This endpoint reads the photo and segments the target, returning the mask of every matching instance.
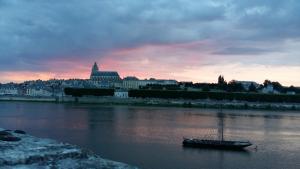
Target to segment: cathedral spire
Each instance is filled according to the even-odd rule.
[[[92,72],[96,72],[100,70],[99,69],[97,63],[95,62],[92,69]]]

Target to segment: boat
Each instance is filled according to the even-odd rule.
[[[207,148],[224,149],[242,149],[244,148],[252,145],[252,143],[248,141],[234,141],[216,140],[209,140],[193,138],[184,138],[183,142],[183,146],[190,147],[198,147]]]
[[[218,149],[241,150],[244,149],[244,148],[252,145],[253,144],[249,141],[227,140],[224,139],[223,119],[223,115],[222,113],[218,113],[219,117],[221,120],[221,128],[219,134],[219,138],[221,139],[208,139],[190,138],[183,138],[183,143],[182,141],[183,146],[188,147],[211,148]]]

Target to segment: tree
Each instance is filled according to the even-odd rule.
[[[248,89],[249,92],[257,92],[257,90],[256,86],[252,83],[251,83]]]
[[[271,81],[266,79],[263,84],[264,86],[265,87],[273,83]]]
[[[288,88],[289,91],[293,91],[296,92],[296,88],[292,85]]]
[[[218,78],[218,88],[222,90],[227,90],[227,83],[222,75],[221,74]]]
[[[230,92],[243,92],[244,90],[244,89],[241,83],[237,83],[237,82],[233,80],[229,82],[227,86],[227,91]]]
[[[202,91],[206,92],[210,91],[210,89],[209,85],[205,85],[204,87],[203,85]]]
[[[284,87],[278,82],[274,82],[270,83],[272,84],[274,89],[280,92],[285,92],[284,89]]]
[[[220,85],[227,84],[227,83],[224,78],[224,76],[220,75],[219,74],[218,81],[219,86]]]

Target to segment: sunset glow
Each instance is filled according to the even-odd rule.
[[[126,1],[109,2],[95,1],[71,3],[67,0],[52,6],[49,2],[40,2],[36,1],[15,3],[11,1],[4,1],[0,11],[0,44],[0,83],[21,82],[26,80],[49,79],[89,78],[92,64],[97,61],[101,69],[118,71],[121,77],[136,76],[141,79],[152,78],[175,79],[179,81],[208,82],[215,82],[218,75],[223,74],[226,80],[249,80],[261,83],[266,79],[277,81],[287,86],[291,85],[300,86],[300,46],[299,21],[297,20],[299,3],[295,1],[283,2],[257,2],[249,3],[239,1],[235,2],[226,0],[201,2],[192,0],[188,2],[178,0],[171,2],[156,0],[152,2]],[[63,9],[67,9],[69,15],[66,15]]]

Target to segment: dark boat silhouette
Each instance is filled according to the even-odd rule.
[[[221,149],[228,149],[235,150],[244,149],[244,148],[252,145],[253,144],[249,141],[240,141],[234,140],[236,141],[230,140],[224,140],[224,136],[223,119],[223,114],[221,113],[219,113],[219,117],[221,120],[221,126],[220,138],[219,140],[215,139],[208,139],[190,138],[183,138],[183,146],[190,147],[208,148]]]
[[[248,141],[234,141],[216,140],[209,140],[193,138],[184,138],[183,142],[183,146],[192,147],[200,147],[207,148],[224,149],[242,149],[244,148],[252,145],[252,143]]]

